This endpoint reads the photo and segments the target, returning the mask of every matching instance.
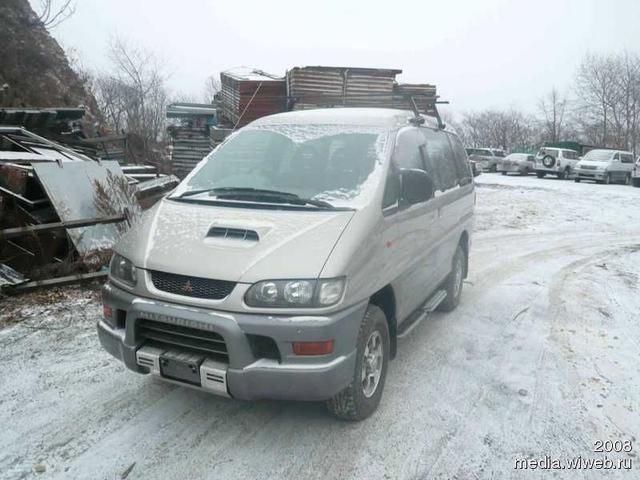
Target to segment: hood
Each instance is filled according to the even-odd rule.
[[[115,250],[141,268],[193,276],[248,283],[269,279],[296,278],[317,278],[335,244],[355,212],[345,211],[272,210],[228,207],[177,202],[165,199],[152,208],[118,243]]]
[[[604,169],[604,168],[608,167],[610,162],[606,161],[594,161],[582,160],[578,162],[578,167],[585,166],[590,166]]]

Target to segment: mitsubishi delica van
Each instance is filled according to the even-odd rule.
[[[395,356],[399,340],[432,310],[451,311],[458,305],[468,267],[475,198],[474,185],[466,153],[458,137],[433,119],[402,110],[345,108],[290,112],[262,118],[237,131],[201,162],[177,188],[143,215],[115,247],[107,284],[103,287],[104,317],[97,325],[101,345],[131,370],[236,399],[277,399],[325,401],[334,416],[358,421],[373,413],[380,401],[390,360]]]

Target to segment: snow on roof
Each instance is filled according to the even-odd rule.
[[[414,117],[413,112],[408,110],[377,108],[328,108],[324,109],[317,109],[286,112],[263,117],[251,123],[250,125],[307,124],[337,124],[371,126],[394,128],[408,124],[409,120]],[[434,127],[438,126],[434,118],[422,116],[426,119],[425,126]]]

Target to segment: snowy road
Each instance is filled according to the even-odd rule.
[[[434,314],[400,342],[398,358],[390,365],[383,401],[374,417],[357,424],[339,422],[328,416],[323,405],[279,402],[247,403],[219,398],[133,374],[100,349],[94,329],[101,308],[94,292],[69,288],[49,303],[26,307],[27,297],[2,302],[0,323],[25,319],[0,331],[0,478],[118,479],[128,472],[128,479],[314,479],[395,479],[638,478],[640,433],[640,189],[616,185],[609,186],[486,174],[478,177],[477,229],[472,249],[471,270],[460,307],[450,314]],[[604,454],[593,452],[595,441],[632,441],[632,453],[607,453],[608,459],[632,461],[633,471],[561,470],[514,471],[516,459],[549,457],[560,460],[604,458]]]

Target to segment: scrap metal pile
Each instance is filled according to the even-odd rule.
[[[55,142],[21,127],[0,126],[0,289],[11,292],[24,291],[38,286],[62,284],[105,276],[104,266],[110,255],[110,249],[119,236],[142,209],[151,205],[165,192],[178,183],[177,177],[158,174],[156,167],[149,165],[122,165],[104,152],[104,146],[114,138],[87,141],[69,132],[51,132],[51,136],[64,139],[66,144]],[[16,120],[15,113],[0,110],[0,118]],[[48,112],[36,115],[30,110],[33,118],[40,117],[41,122],[52,115]],[[121,159],[125,148],[120,148],[115,156]]]

